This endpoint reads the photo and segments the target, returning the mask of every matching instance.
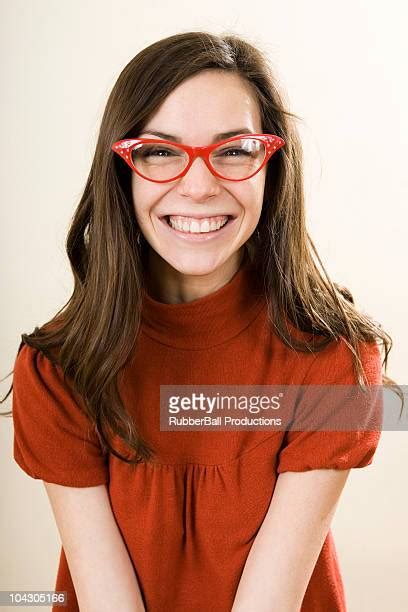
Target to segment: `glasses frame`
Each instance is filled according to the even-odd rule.
[[[229,138],[207,146],[191,146],[163,139],[147,138],[122,139],[114,143],[111,148],[116,153],[125,161],[134,172],[146,180],[157,183],[165,183],[174,181],[185,176],[191,167],[195,159],[199,157],[203,159],[207,167],[213,175],[220,179],[238,182],[239,181],[247,180],[259,172],[266,164],[275,152],[285,145],[285,141],[277,135],[271,134],[255,134],[251,133],[234,136]],[[242,139],[248,139],[249,138],[261,141],[265,146],[265,155],[261,165],[254,173],[242,179],[232,179],[223,176],[212,167],[209,157],[212,151],[220,145]],[[146,177],[137,170],[132,161],[131,152],[134,147],[145,143],[169,144],[178,147],[188,154],[189,160],[185,169],[173,178],[164,180],[158,180]]]

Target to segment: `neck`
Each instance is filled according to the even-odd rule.
[[[174,268],[150,247],[148,252],[146,282],[148,293],[157,301],[169,304],[187,303],[203,297],[212,293],[228,283],[240,267],[247,254],[243,246],[221,265],[211,272],[202,274],[185,274]]]

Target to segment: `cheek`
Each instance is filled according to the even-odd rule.
[[[132,191],[133,205],[135,209],[140,207],[142,203],[146,201],[146,185],[144,185],[140,179],[133,175],[132,180]]]
[[[249,182],[238,191],[235,193],[235,197],[241,204],[247,214],[259,216],[262,208],[264,193],[264,181],[257,180],[252,183]]]
[[[132,179],[132,194],[133,206],[137,220],[143,224],[143,222],[149,215],[150,209],[153,207],[159,196],[155,196],[154,191],[145,180]]]

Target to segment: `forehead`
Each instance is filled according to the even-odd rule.
[[[262,132],[261,117],[258,102],[250,83],[238,75],[221,70],[205,70],[184,81],[167,96],[157,111],[152,115],[143,128],[143,134],[150,128],[177,135],[181,138],[194,136],[198,139],[239,127],[245,127],[255,132]]]

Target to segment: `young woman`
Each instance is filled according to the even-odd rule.
[[[108,100],[89,177],[69,231],[67,249],[76,283],[71,299],[49,322],[22,337],[13,376],[14,459],[28,475],[44,481],[63,543],[55,590],[67,592],[67,610],[178,612],[338,612],[346,610],[344,590],[330,524],[350,469],[370,465],[379,440],[380,431],[277,431],[240,429],[231,431],[165,431],[160,428],[160,385],[375,385],[385,383],[378,342],[385,347],[385,368],[392,340],[382,327],[356,309],[351,294],[320,272],[312,256],[317,254],[305,226],[301,146],[291,114],[285,107],[264,53],[236,35],[217,36],[206,32],[185,32],[160,40],[139,52],[122,71]]]

